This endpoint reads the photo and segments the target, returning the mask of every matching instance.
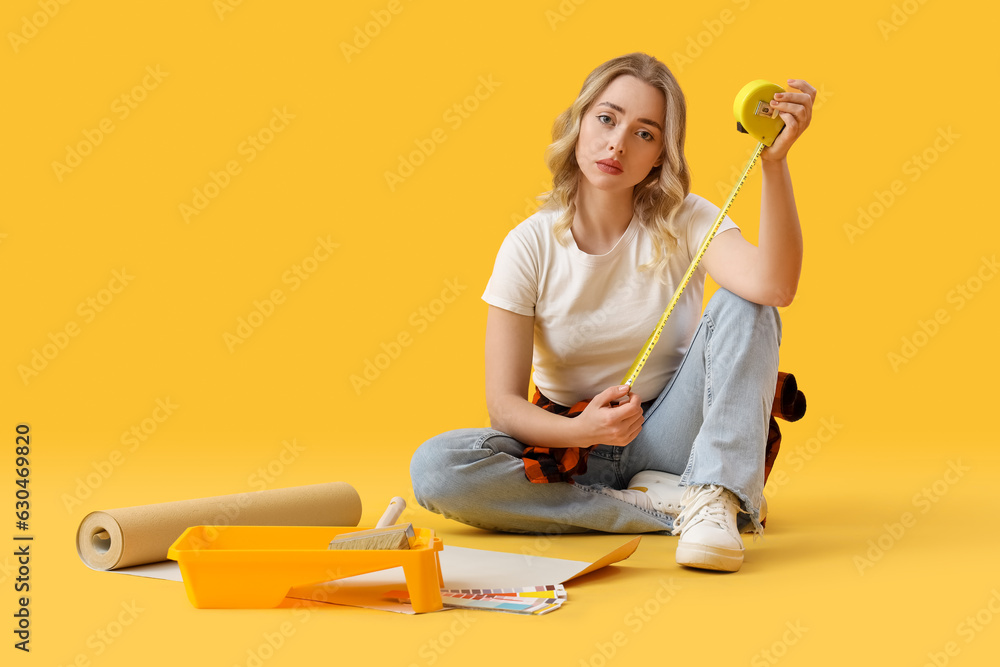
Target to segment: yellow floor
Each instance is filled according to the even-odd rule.
[[[983,443],[953,444],[939,453],[908,457],[879,453],[879,443],[861,443],[843,436],[811,454],[787,443],[774,471],[785,471],[784,485],[770,489],[770,516],[764,541],[748,539],[744,568],[734,575],[682,569],[673,562],[674,536],[646,535],[631,559],[568,584],[569,603],[545,617],[526,617],[490,612],[455,611],[411,617],[364,609],[322,606],[306,610],[200,610],[190,607],[181,584],[87,571],[68,546],[76,515],[50,526],[67,539],[34,545],[45,555],[36,571],[39,589],[34,603],[41,619],[33,641],[49,664],[165,665],[189,659],[200,665],[295,665],[337,660],[339,664],[415,665],[529,664],[578,665],[642,664],[781,665],[994,665],[1000,643],[1000,571],[997,567],[993,483],[1000,472],[1000,458]],[[446,544],[580,559],[627,541],[624,535],[595,534],[548,537],[486,533],[436,516],[412,504],[403,519],[436,530]],[[393,479],[351,479],[367,501],[362,523],[375,521],[382,508],[372,498],[389,498],[407,483],[403,469]],[[162,643],[168,632],[176,638],[168,650]]]
[[[5,119],[0,257],[2,463],[0,475],[0,610],[4,665],[187,667],[551,665],[555,667],[792,665],[997,666],[1000,653],[996,399],[1000,229],[992,208],[997,166],[995,65],[1000,3],[909,0],[806,2],[587,2],[583,0],[284,2],[217,0],[177,2],[6,0]],[[788,426],[771,482],[768,530],[736,575],[682,570],[672,560],[677,537],[646,536],[630,560],[570,584],[568,604],[545,617],[455,611],[412,617],[356,608],[198,610],[189,605],[182,584],[90,571],[75,554],[74,533],[87,511],[342,480],[359,490],[370,526],[394,494],[409,497],[408,459],[421,440],[447,429],[486,425],[484,347],[487,306],[480,298],[506,233],[534,211],[552,179],[544,159],[555,118],[574,101],[587,74],[607,59],[637,50],[669,65],[684,93],[691,191],[721,206],[754,145],[734,129],[732,98],[749,81],[803,79],[818,90],[810,123],[787,157],[806,253],[794,303],[782,311],[781,370],[795,373],[810,403],[806,418]],[[484,533],[413,507],[403,519],[436,529],[446,544],[573,558],[609,551],[629,537],[598,534],[543,538]],[[751,244],[780,236],[758,164],[728,214]],[[30,423],[30,557],[22,576],[12,535],[16,530],[15,423]],[[30,609],[31,653],[13,649],[20,594]],[[821,421],[832,414],[847,425],[824,442]]]

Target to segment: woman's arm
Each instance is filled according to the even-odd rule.
[[[609,407],[610,400],[624,398],[625,392],[612,387],[599,394],[578,417],[570,418],[549,412],[531,403],[526,397],[532,360],[534,317],[521,315],[491,305],[488,312],[485,357],[486,402],[493,427],[528,445],[556,448],[571,447],[584,447],[600,444],[626,445],[638,434],[643,420],[639,396],[633,393],[626,402],[617,407]]]
[[[789,91],[779,93],[771,103],[772,109],[777,110],[786,127],[761,155],[762,172],[761,219],[759,234],[760,262],[770,270],[766,280],[777,294],[780,305],[790,304],[796,291],[801,271],[803,252],[802,232],[793,195],[792,184],[786,157],[789,149],[811,122],[812,107],[817,91],[803,79],[788,79]]]
[[[783,306],[791,303],[796,292],[801,272],[803,253],[802,233],[793,194],[791,178],[786,158],[782,157],[778,160],[762,160],[762,186],[760,224],[758,239],[762,266],[771,269],[765,279],[776,296],[776,303]]]

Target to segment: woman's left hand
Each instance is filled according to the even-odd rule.
[[[777,94],[770,104],[772,109],[777,109],[781,118],[786,125],[776,138],[771,146],[762,151],[761,156],[762,160],[777,161],[785,159],[789,148],[807,128],[811,120],[813,104],[817,93],[816,89],[802,79],[788,79],[789,88],[786,92]]]

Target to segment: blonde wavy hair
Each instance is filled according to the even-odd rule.
[[[600,65],[587,76],[575,102],[557,117],[552,128],[553,141],[545,151],[545,161],[553,176],[552,189],[539,196],[542,209],[564,209],[552,228],[557,240],[563,246],[568,245],[568,236],[576,211],[576,197],[581,173],[575,154],[583,115],[612,80],[622,75],[631,75],[660,90],[665,97],[665,117],[661,165],[654,168],[633,190],[633,210],[651,237],[654,250],[652,260],[640,267],[640,271],[653,270],[658,280],[664,281],[669,255],[677,249],[679,237],[675,230],[675,220],[681,205],[690,191],[690,172],[683,150],[686,130],[686,108],[684,96],[674,76],[662,62],[644,53],[634,52],[610,60]]]

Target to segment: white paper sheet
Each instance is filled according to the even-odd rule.
[[[109,571],[123,574],[127,574],[136,576],[181,582],[183,581],[177,561],[167,560],[159,562],[140,565]],[[108,571],[106,570],[94,570],[97,571]]]

